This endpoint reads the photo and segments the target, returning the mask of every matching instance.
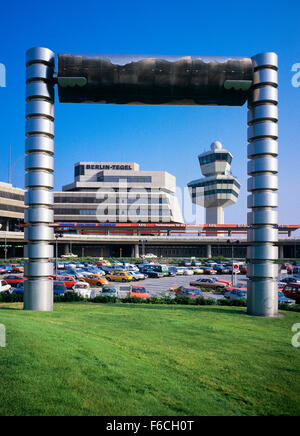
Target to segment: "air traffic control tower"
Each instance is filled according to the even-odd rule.
[[[206,209],[206,224],[224,224],[224,208],[236,203],[240,192],[240,184],[236,178],[230,173],[232,159],[232,155],[229,151],[225,150],[220,142],[216,141],[211,144],[210,151],[202,153],[198,157],[203,178],[188,183],[188,187],[194,204],[200,205]]]

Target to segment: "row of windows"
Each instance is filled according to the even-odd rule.
[[[238,197],[238,193],[231,189],[216,189],[214,190],[206,191],[204,192],[204,196],[212,195],[217,194],[232,194],[237,197]],[[197,193],[195,192],[194,193],[193,191],[192,196],[194,199],[197,195]]]
[[[80,204],[99,204],[103,203],[118,204],[120,203],[125,204],[135,204],[133,203],[142,204],[168,204],[167,198],[141,198],[139,195],[135,198],[119,198],[114,197],[110,199],[108,195],[105,195],[104,198],[88,197],[64,197],[54,196],[54,204],[69,204],[73,203]]]
[[[241,185],[235,180],[234,179],[228,180],[223,179],[219,179],[217,180],[213,180],[205,182],[200,182],[196,184],[193,184],[192,187],[193,189],[205,187],[214,185],[219,184],[226,184],[233,185],[240,189]]]
[[[1,210],[4,211],[15,212],[20,213],[24,213],[24,207],[14,206],[10,205],[0,204],[0,212]]]
[[[86,216],[105,215],[120,215],[125,214],[133,216],[138,215],[149,215],[168,216],[173,213],[168,209],[155,209],[157,210],[149,209],[141,209],[139,208],[131,210],[115,209],[111,210],[107,208],[99,211],[96,209],[55,209],[55,215],[82,215]]]
[[[200,157],[199,156],[199,160],[200,164],[205,164],[212,163],[216,161],[226,161],[231,164],[232,160],[232,158],[230,154],[228,153],[212,153],[206,156]]]
[[[118,182],[137,183],[151,183],[152,181],[152,177],[132,176],[126,176],[128,177],[120,176],[105,176],[101,175],[97,177],[97,181],[100,182],[113,182],[120,183]]]
[[[24,195],[17,194],[9,192],[4,191],[0,191],[0,197],[3,198],[14,200],[20,201],[24,202]]]
[[[109,188],[102,188],[104,189],[98,188],[75,188],[69,189],[64,191],[69,192],[85,192],[89,193],[94,192],[100,192],[109,190],[112,192],[117,192],[115,193],[122,192],[128,192],[134,194],[138,192],[145,193],[145,192],[154,193],[158,193],[165,190],[157,188],[135,188],[137,187],[131,188],[133,187],[127,188],[117,188],[111,187]]]

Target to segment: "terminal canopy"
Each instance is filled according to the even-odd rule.
[[[113,55],[83,55],[62,54],[58,56],[58,86],[60,103],[136,104],[177,105],[212,105],[241,106],[247,100],[253,79],[253,64],[251,58],[241,57],[213,57],[167,56]]]

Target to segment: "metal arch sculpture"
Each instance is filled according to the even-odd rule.
[[[118,55],[78,55],[64,54],[58,55],[58,70],[55,74],[55,54],[47,48],[31,48],[26,55],[26,172],[25,183],[27,190],[25,201],[28,206],[25,217],[28,225],[25,230],[25,239],[29,242],[24,253],[29,259],[25,267],[26,282],[25,286],[24,309],[53,311],[53,298],[52,283],[48,278],[52,271],[52,264],[48,261],[54,255],[50,243],[53,239],[53,231],[49,225],[53,220],[52,197],[54,162],[54,88],[57,83],[60,102],[64,103],[200,105],[216,105],[241,106],[248,100],[248,176],[248,206],[251,210],[248,214],[249,231],[248,236],[249,245],[248,254],[249,261],[248,314],[260,316],[276,316],[278,312],[277,283],[277,266],[275,262],[278,256],[276,244],[278,240],[277,196],[278,182],[277,174],[278,136],[278,99],[277,54],[265,53],[252,57],[201,57]]]

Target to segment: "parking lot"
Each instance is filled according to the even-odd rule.
[[[150,296],[162,296],[166,292],[172,287],[177,286],[190,286],[190,282],[196,280],[200,278],[210,278],[215,276],[205,275],[194,275],[192,276],[183,276],[167,277],[155,279],[148,279],[132,283],[134,284],[144,286],[148,292]],[[212,292],[203,292],[204,296],[216,298],[216,299],[223,298],[220,294]],[[221,275],[217,277],[221,280],[226,280],[231,281],[232,279],[231,275]],[[246,276],[239,274],[237,277],[237,282],[241,279],[245,279]]]

